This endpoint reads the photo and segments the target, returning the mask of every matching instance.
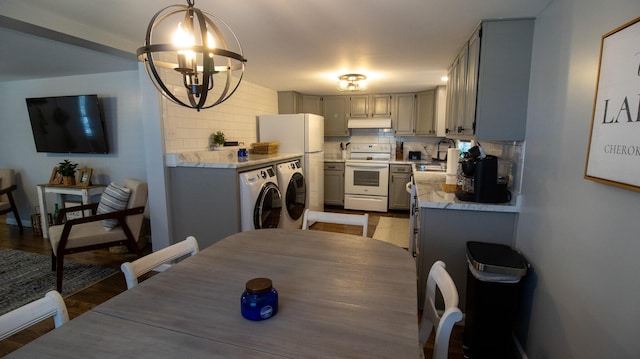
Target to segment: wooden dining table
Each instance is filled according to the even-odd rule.
[[[419,351],[415,261],[406,250],[385,242],[359,236],[311,230],[279,229],[264,229],[233,234],[98,306],[10,354],[11,358],[101,358],[106,357],[149,358],[418,358]],[[241,316],[240,299],[247,281],[257,277],[269,277],[279,294],[279,309],[276,315],[264,321],[250,321]]]

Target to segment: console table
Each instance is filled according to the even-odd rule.
[[[47,213],[46,193],[54,193],[58,195],[58,201],[62,203],[62,195],[73,195],[82,196],[82,204],[90,204],[90,196],[102,194],[106,186],[104,185],[93,185],[85,187],[72,186],[45,184],[38,184],[37,187],[38,199],[40,208],[43,213]],[[41,216],[41,221],[42,235],[44,238],[48,238],[48,229],[49,225],[47,220],[47,216]]]

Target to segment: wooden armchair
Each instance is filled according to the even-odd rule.
[[[130,193],[126,208],[106,213],[96,214],[97,209],[107,201],[110,186],[105,190],[99,203],[63,208],[56,219],[56,225],[49,227],[49,238],[52,250],[52,270],[56,270],[56,284],[58,292],[62,292],[63,265],[64,255],[120,245],[125,245],[140,258],[141,252],[138,243],[141,232],[145,207],[148,195],[147,183],[136,179],[126,179],[123,184],[124,188],[130,190]],[[68,220],[62,224],[67,212],[91,210],[92,216]],[[106,229],[111,226],[105,227],[105,220],[117,220],[117,225],[111,229]]]
[[[21,232],[23,229],[23,227],[16,204],[12,194],[17,188],[14,178],[14,169],[0,169],[0,214],[5,214],[11,212],[13,212],[15,219]]]

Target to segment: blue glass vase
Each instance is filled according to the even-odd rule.
[[[256,321],[268,319],[276,314],[278,310],[278,293],[275,288],[273,288],[271,279],[266,278],[255,278],[250,280],[246,283],[245,290],[242,295],[241,300],[241,313],[244,318]]]

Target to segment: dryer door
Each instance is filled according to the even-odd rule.
[[[277,228],[280,220],[282,201],[281,194],[276,184],[272,182],[268,182],[263,185],[257,200],[254,210],[254,229],[273,228]]]
[[[285,195],[285,204],[289,217],[293,220],[298,220],[304,213],[306,202],[306,188],[304,176],[298,172],[294,172],[288,184]]]

